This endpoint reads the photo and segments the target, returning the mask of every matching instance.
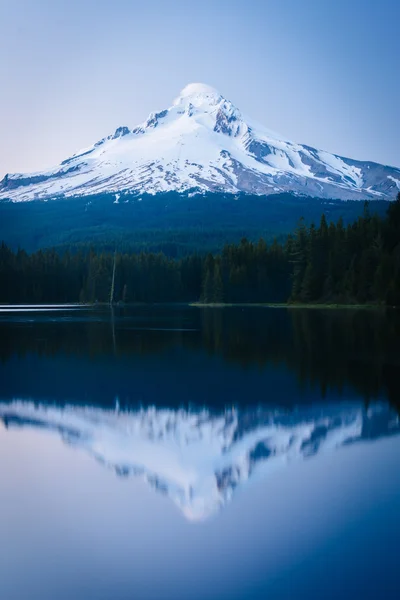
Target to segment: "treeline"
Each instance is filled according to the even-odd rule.
[[[0,303],[76,303],[109,302],[114,262],[114,254],[102,253],[98,254],[93,251],[72,254],[68,251],[60,255],[55,250],[43,251],[27,254],[23,249],[14,253],[3,243],[0,248]],[[161,254],[115,254],[115,273],[114,302],[182,302],[200,298],[202,270],[202,258],[193,256],[179,260],[170,259]]]
[[[307,226],[302,219],[295,233],[288,236],[285,243],[273,242],[269,245],[262,239],[256,244],[244,238],[237,244],[226,244],[221,254],[204,256],[195,254],[179,259],[170,258],[161,253],[145,253],[135,254],[86,251],[57,253],[54,249],[29,254],[22,249],[14,252],[3,242],[0,247],[0,303],[15,303],[109,302],[113,269],[115,259],[114,302],[183,302],[200,300],[207,303],[286,302],[380,303],[400,306],[400,192],[396,201],[390,204],[386,218],[371,213],[366,203],[364,214],[351,224],[345,226],[342,220],[329,224],[323,214],[319,224]]]
[[[389,206],[387,216],[383,219],[376,215],[371,215],[367,203],[365,204],[364,215],[352,224],[344,227],[342,220],[328,225],[323,214],[318,228],[312,225],[308,228],[301,222],[294,237],[289,237],[287,248],[289,259],[293,265],[292,276],[292,287],[290,300],[296,302],[325,301],[366,303],[373,302],[385,303],[389,305],[400,305],[400,192],[396,201]]]
[[[308,303],[312,302],[331,303],[379,303],[400,306],[400,192],[396,201],[390,204],[386,218],[370,213],[368,203],[365,204],[364,214],[351,224],[344,226],[342,219],[328,224],[324,213],[317,228],[313,223],[308,227],[302,218],[294,235],[289,235],[284,245],[274,242],[268,246],[262,239],[255,245],[245,239],[238,245],[226,245],[221,255],[215,257],[208,255],[204,262],[201,300],[208,302],[279,302]]]

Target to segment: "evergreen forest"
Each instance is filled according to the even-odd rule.
[[[341,218],[336,222],[328,222],[324,213],[318,224],[308,224],[302,217],[295,231],[284,239],[253,242],[243,237],[239,243],[226,243],[220,253],[195,253],[178,258],[174,258],[163,253],[111,251],[102,251],[91,248],[72,250],[49,249],[29,253],[23,249],[13,250],[3,242],[0,247],[0,303],[12,304],[25,303],[82,303],[109,302],[112,287],[112,301],[122,303],[159,303],[200,301],[204,303],[286,303],[381,304],[400,307],[400,192],[396,200],[390,204],[385,217],[372,213],[367,202],[361,216],[346,225]]]

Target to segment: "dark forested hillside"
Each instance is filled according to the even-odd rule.
[[[226,243],[238,243],[244,237],[255,243],[260,237],[271,243],[275,237],[281,242],[294,230],[300,217],[304,217],[306,224],[318,222],[323,212],[328,220],[336,222],[341,217],[346,225],[360,216],[363,210],[362,202],[329,201],[283,194],[268,196],[238,195],[215,193],[194,196],[171,192],[152,195],[123,194],[116,200],[115,194],[110,194],[43,201],[17,202],[0,202],[0,239],[14,250],[21,246],[29,252],[54,247],[60,250],[87,250],[93,247],[96,251],[113,252],[116,245],[121,252],[162,252],[168,256],[176,258],[195,253],[220,252]],[[384,201],[371,202],[370,210],[383,216],[389,203]]]
[[[400,193],[396,201],[390,204],[385,218],[372,213],[370,206],[365,205],[363,215],[346,226],[342,219],[330,223],[323,213],[318,226],[300,219],[297,229],[281,243],[275,240],[268,243],[264,239],[254,242],[244,238],[238,243],[226,244],[219,254],[193,254],[179,258],[171,258],[162,253],[139,253],[115,252],[102,252],[86,249],[62,252],[52,249],[29,254],[23,250],[13,251],[3,242],[0,248],[0,303],[16,303],[109,302],[113,267],[115,259],[115,279],[114,300],[122,302],[183,302],[200,300],[207,303],[321,302],[400,305]]]

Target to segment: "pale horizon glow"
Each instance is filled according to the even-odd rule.
[[[0,7],[0,18],[3,25],[0,41],[0,73],[2,84],[0,99],[0,179],[7,173],[40,171],[52,166],[113,132],[122,124],[132,128],[146,119],[150,112],[168,108],[186,85],[196,81],[213,86],[247,115],[270,129],[278,131],[287,139],[358,160],[369,160],[399,167],[400,106],[400,79],[398,75],[398,24],[400,20],[400,6],[397,0],[346,0],[306,1],[238,0],[205,1],[194,7],[182,0],[167,2],[156,0],[150,5],[132,0],[117,0],[112,3],[105,0],[35,0],[4,0]]]

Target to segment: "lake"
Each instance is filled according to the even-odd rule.
[[[399,311],[246,307],[208,308],[177,306],[117,307],[28,307],[0,307],[0,597],[5,600],[28,600],[267,599],[399,598],[398,553],[400,538],[400,317]]]

